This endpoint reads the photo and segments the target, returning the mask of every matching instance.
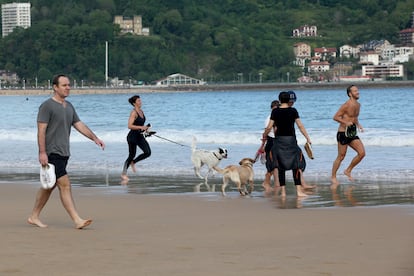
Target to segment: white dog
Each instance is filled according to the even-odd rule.
[[[206,150],[196,149],[196,139],[197,138],[193,137],[191,158],[194,168],[195,175],[201,179],[204,179],[206,184],[209,174],[213,171],[213,167],[217,166],[222,159],[227,158],[227,149],[223,148],[219,148],[214,151],[210,151]],[[200,174],[200,170],[203,165],[206,165],[208,168],[208,172],[204,177]]]
[[[217,168],[219,167],[214,167],[214,169],[223,175],[223,183],[221,188],[223,196],[226,196],[225,189],[228,184],[230,180],[236,184],[238,189],[239,193],[244,196],[249,194],[253,191],[254,185],[253,179],[254,177],[253,165],[255,162],[255,160],[248,158],[244,158],[239,162],[239,166],[235,165],[229,165],[223,169]],[[246,188],[246,184],[250,184],[248,190]]]

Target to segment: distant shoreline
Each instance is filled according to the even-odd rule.
[[[143,93],[179,92],[215,91],[252,90],[288,90],[317,89],[324,89],[341,88],[345,89],[349,85],[354,84],[361,88],[368,88],[409,87],[414,87],[414,81],[375,81],[371,82],[338,82],[316,83],[257,83],[235,84],[210,84],[204,85],[170,86],[166,87],[154,86],[137,86],[125,88],[71,88],[71,94],[114,94]],[[52,93],[52,89],[32,89],[0,89],[0,95],[47,95]]]

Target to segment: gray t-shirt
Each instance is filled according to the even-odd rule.
[[[70,134],[72,125],[80,120],[73,106],[69,101],[65,101],[65,106],[57,102],[51,98],[40,104],[37,120],[38,123],[47,123],[46,136],[46,151],[49,156],[52,153],[58,154],[62,156],[68,157],[70,156],[69,141]]]

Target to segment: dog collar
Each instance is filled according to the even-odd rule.
[[[218,156],[217,156],[215,152],[213,153],[215,157],[219,160],[220,160],[222,159]]]

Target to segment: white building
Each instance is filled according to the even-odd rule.
[[[308,67],[309,72],[315,73],[326,72],[330,70],[330,66],[329,62],[325,61],[319,62],[311,61]]]
[[[317,35],[317,27],[313,25],[312,26],[306,25],[302,26],[301,26],[298,28],[293,30],[292,32],[292,36],[295,37],[316,37]]]
[[[372,51],[370,52],[361,52],[360,55],[360,59],[359,63],[361,64],[374,65],[379,65],[379,54],[376,53]]]
[[[16,27],[29,28],[31,25],[31,15],[30,11],[31,3],[8,3],[1,5],[2,13],[2,36],[4,37],[11,33]]]
[[[320,48],[315,48],[314,51],[314,57],[317,57],[321,59],[319,60],[323,60],[326,61],[330,59],[331,58],[336,58],[337,54],[337,49],[335,48],[329,48],[324,47]]]
[[[359,47],[355,47],[348,45],[344,45],[340,47],[340,57],[343,58],[350,58],[354,57],[354,58],[359,56],[360,49]]]
[[[391,45],[382,50],[382,54],[381,56],[383,60],[390,61],[394,63],[404,63],[409,61],[410,60],[410,56],[414,56],[414,47],[410,47],[406,46],[397,47],[393,45]]]
[[[157,81],[156,82],[156,86],[179,86],[198,85],[205,85],[206,83],[205,81],[193,78],[182,74],[177,73],[168,76],[164,78]]]
[[[303,67],[301,68],[305,67],[306,61],[306,60],[310,60],[311,56],[311,47],[309,44],[303,43],[296,43],[294,46],[294,52],[296,59],[294,63],[294,64]]]

